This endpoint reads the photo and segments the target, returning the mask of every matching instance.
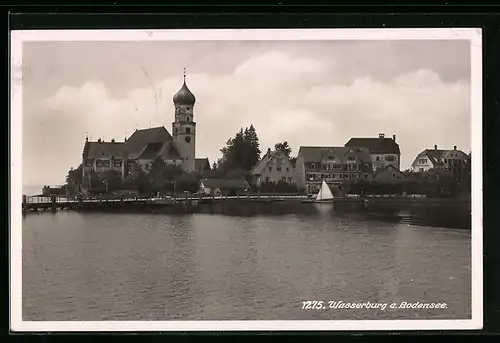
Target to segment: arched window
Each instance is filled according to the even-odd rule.
[[[190,116],[187,116],[186,119],[187,122],[191,121],[190,120]]]

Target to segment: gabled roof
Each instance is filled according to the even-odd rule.
[[[125,150],[129,158],[138,158],[142,154],[145,147],[150,143],[159,143],[172,142],[173,139],[169,132],[165,129],[166,128],[162,126],[148,129],[137,130],[129,137],[125,143]]]
[[[458,150],[452,150],[432,149],[426,149],[417,155],[417,157],[411,165],[415,164],[417,159],[422,157],[427,156],[434,166],[443,166],[445,165],[439,160],[443,159],[447,159],[456,158],[464,160],[468,160],[468,155],[463,152],[464,151]],[[451,154],[457,154],[457,157],[452,157]]]
[[[108,158],[113,157],[119,159],[123,158],[124,154],[124,142],[92,142],[86,141],[83,154],[84,158],[94,159],[95,158]]]
[[[268,151],[254,167],[251,171],[252,176],[253,175],[260,175],[262,172],[266,167],[275,157],[282,158],[286,158],[290,164],[291,165],[290,159],[280,150],[275,150],[273,151]]]
[[[182,158],[179,153],[173,141],[168,142],[168,141],[163,143],[162,147],[159,154],[162,159],[173,160],[182,160]]]
[[[313,147],[301,146],[298,154],[302,156],[305,163],[315,162],[316,163],[320,163],[324,159],[335,159],[342,163],[347,160],[348,156],[353,156],[357,159],[355,160],[364,162],[371,163],[370,151],[366,148],[361,147],[357,148],[341,147]]]
[[[206,178],[199,181],[206,187],[212,189],[244,189],[249,188],[249,185],[247,181],[242,179],[222,179],[210,178]]]
[[[161,153],[161,148],[163,147],[163,143],[153,142],[155,143],[148,143],[143,149],[139,157],[139,159],[147,159],[151,160],[154,159],[159,156],[160,151]]]
[[[196,158],[195,161],[195,169],[201,172],[207,170],[211,170],[210,164],[208,158]]]
[[[399,146],[393,139],[389,138],[352,138],[344,145],[347,147],[364,147],[369,149],[372,154],[400,154],[400,150]]]

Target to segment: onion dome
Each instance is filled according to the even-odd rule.
[[[181,88],[173,97],[173,101],[175,105],[194,105],[196,100],[194,95],[193,94],[189,89],[186,84],[186,80],[185,79],[186,75],[184,73],[184,82]]]

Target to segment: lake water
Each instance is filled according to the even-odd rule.
[[[332,209],[329,205],[302,205],[303,210],[290,213],[279,209],[249,213],[233,210],[172,215],[163,214],[95,213],[62,212],[30,214],[23,219],[23,320],[223,320],[392,319],[471,319],[471,231],[458,228],[438,226],[431,219],[428,224],[421,218],[413,223],[407,211],[381,215]],[[330,301],[388,303],[396,302],[446,303],[446,309],[340,309],[302,310],[303,301]]]

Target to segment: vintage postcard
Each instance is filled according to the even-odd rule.
[[[421,330],[480,329],[482,325],[482,60],[481,29],[429,29],[217,30],[12,31],[11,37],[11,97],[10,138],[11,216],[10,236],[11,329],[17,331],[185,331]]]

